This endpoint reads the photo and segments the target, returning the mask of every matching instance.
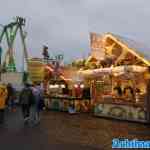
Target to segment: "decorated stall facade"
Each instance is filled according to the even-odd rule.
[[[148,115],[149,109],[147,95],[149,94],[147,89],[149,78],[149,70],[150,62],[149,64],[148,54],[144,57],[141,53],[140,49],[136,49],[132,46],[135,44],[133,41],[129,41],[128,39],[124,39],[118,36],[108,33],[103,36],[98,36],[98,40],[96,34],[92,33],[91,40],[91,47],[92,49],[91,56],[94,57],[93,53],[100,51],[101,58],[97,57],[96,68],[94,69],[80,69],[79,74],[81,76],[86,80],[90,80],[91,88],[92,99],[92,103],[94,108],[94,113],[96,116],[107,117],[142,122],[148,122]],[[145,51],[142,50],[144,52],[148,49],[144,49]]]
[[[49,109],[57,111],[64,111],[72,113],[82,112],[86,112],[90,111],[89,108],[90,102],[90,98],[88,98],[85,95],[83,99],[83,93],[85,93],[85,86],[77,77],[77,71],[75,68],[63,67],[62,69],[56,72],[55,73],[55,69],[48,71],[45,79],[46,85],[46,104]]]

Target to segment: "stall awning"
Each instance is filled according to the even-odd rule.
[[[126,74],[129,72],[138,73],[142,73],[146,71],[147,71],[147,69],[149,68],[140,66],[132,65],[127,65],[123,66],[119,66],[115,67],[103,68],[96,69],[86,70],[82,70],[78,71],[79,76],[88,77],[95,77],[102,76],[104,74],[111,74],[117,76],[121,75]]]
[[[78,75],[80,76],[87,77],[96,77],[97,75],[97,77],[102,75],[105,74],[111,74],[112,73],[112,69],[110,68],[101,68],[99,69],[94,69],[86,70],[82,70],[78,71]]]

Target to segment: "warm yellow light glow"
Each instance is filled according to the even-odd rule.
[[[81,83],[80,88],[84,88],[85,87],[83,83],[82,85]]]
[[[123,43],[120,41],[118,40],[120,39],[115,38],[111,33],[107,33],[105,36],[105,39],[109,38],[108,37],[112,39],[117,43],[123,47],[125,49],[130,52],[134,55],[141,60],[146,64],[149,66],[150,66],[150,62],[148,60],[144,59],[144,57],[137,53],[136,52],[135,50],[128,47]]]
[[[50,90],[51,89],[55,87],[53,85],[49,85]]]
[[[55,88],[59,88],[59,85],[57,84],[54,85]]]
[[[74,84],[74,87],[77,88],[78,88],[78,84]]]
[[[61,86],[61,88],[65,88],[65,85],[63,84],[59,86]]]

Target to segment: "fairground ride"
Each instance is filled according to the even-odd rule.
[[[27,63],[28,55],[25,41],[26,35],[26,31],[25,33],[24,28],[26,21],[24,18],[18,16],[14,18],[14,21],[6,25],[0,25],[2,29],[2,31],[0,33],[0,73],[7,72],[16,72],[16,66],[14,52],[14,45],[16,38],[17,34],[20,33],[21,42],[23,49],[23,72],[24,70],[24,59]],[[6,41],[8,48],[8,49],[5,54],[3,63],[2,61],[2,53],[4,53],[3,50],[2,46],[2,42],[4,42]]]

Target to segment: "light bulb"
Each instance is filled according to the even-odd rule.
[[[51,89],[55,87],[53,85],[49,85],[50,90]]]
[[[65,85],[63,84],[62,83],[61,88],[65,88]]]
[[[75,84],[74,87],[77,88],[78,88],[78,84]]]
[[[57,84],[54,85],[55,88],[59,88],[59,85]]]
[[[84,88],[84,84],[82,84],[81,83],[80,88]]]

